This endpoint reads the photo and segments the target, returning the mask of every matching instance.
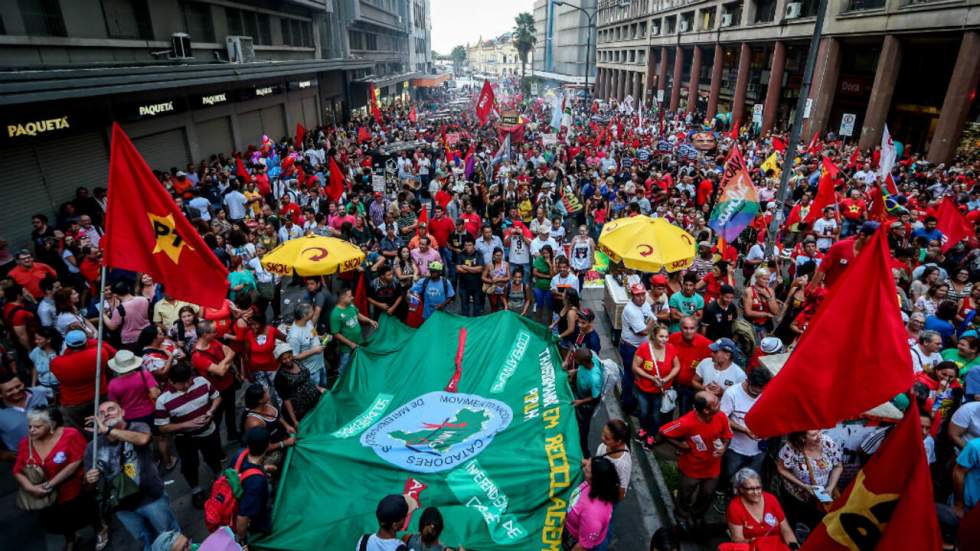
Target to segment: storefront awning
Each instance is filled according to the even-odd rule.
[[[438,87],[449,80],[450,76],[447,72],[442,74],[434,75],[421,78],[412,79],[411,86],[419,88],[431,88]]]

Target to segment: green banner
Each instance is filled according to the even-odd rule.
[[[353,548],[361,535],[378,529],[374,514],[378,501],[387,494],[416,494],[422,507],[437,506],[446,520],[442,543],[477,551],[503,549],[558,550],[570,492],[581,482],[581,456],[569,387],[551,334],[542,326],[508,311],[471,319],[438,312],[415,331],[387,316],[365,346],[358,349],[351,366],[338,384],[300,424],[298,441],[287,457],[273,515],[273,533],[250,543],[253,549],[298,551]],[[409,531],[417,531],[419,512],[414,514]],[[456,370],[456,357],[462,345],[461,370]]]

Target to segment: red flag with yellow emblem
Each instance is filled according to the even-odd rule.
[[[839,551],[908,550],[938,551],[942,546],[933,496],[932,483],[924,449],[918,409],[913,399],[912,406],[844,492],[833,503],[829,511],[806,540],[802,551]]]
[[[147,273],[164,286],[167,293],[177,299],[204,306],[219,308],[228,294],[227,271],[180,210],[118,124],[113,124],[105,232],[102,242],[105,266]]]

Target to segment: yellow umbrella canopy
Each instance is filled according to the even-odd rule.
[[[663,219],[644,216],[637,216],[610,221],[605,224],[599,239],[598,248],[616,262],[621,262],[628,268],[644,272],[658,272],[663,269],[672,272],[690,267],[696,254],[696,244],[694,238],[687,232]]]
[[[278,246],[261,259],[262,266],[269,272],[284,276],[292,275],[294,270],[300,276],[328,275],[357,269],[366,257],[361,249],[352,243],[337,238],[309,235],[290,240]]]

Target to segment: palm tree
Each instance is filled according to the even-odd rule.
[[[466,59],[466,49],[462,45],[458,45],[451,51],[451,56],[454,66],[454,73],[458,74],[461,73],[461,67],[463,63]]]
[[[515,18],[515,25],[513,33],[513,41],[518,52],[521,63],[521,71],[522,83],[525,79],[525,72],[529,54],[533,48],[536,42],[534,20],[532,14],[528,12],[519,13]]]

